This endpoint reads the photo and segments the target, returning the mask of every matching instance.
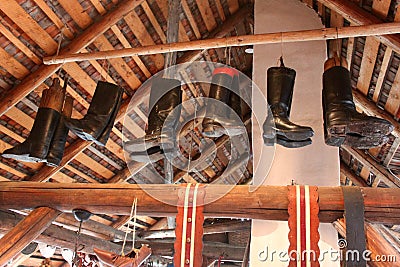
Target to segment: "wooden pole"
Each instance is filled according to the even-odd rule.
[[[138,215],[157,216],[170,216],[175,215],[177,211],[174,205],[167,204],[153,197],[156,196],[169,203],[175,203],[183,187],[178,185],[168,185],[164,184],[158,185],[78,184],[18,182],[0,182],[0,209],[22,209],[46,206],[65,212],[70,212],[77,208],[85,209],[93,213],[129,215],[133,199],[137,196],[139,205]],[[250,186],[241,185],[232,187],[227,185],[207,185],[205,189],[206,193],[204,210],[205,216],[214,217],[228,217],[273,220],[287,220],[288,216],[287,209],[288,203],[286,186],[261,186],[257,188]],[[365,218],[372,222],[396,223],[400,222],[400,188],[361,188],[365,202]],[[319,217],[322,222],[332,222],[343,216],[344,207],[341,187],[318,187],[320,212]],[[98,197],[102,196],[101,202]]]
[[[353,26],[337,28],[329,28],[299,31],[262,34],[227,37],[223,39],[219,38],[167,44],[155,45],[107,51],[94,52],[90,53],[66,54],[58,56],[46,57],[42,60],[46,64],[55,64],[87,60],[94,60],[108,58],[117,58],[138,55],[144,55],[162,53],[168,53],[178,51],[196,50],[214,48],[221,48],[233,46],[242,46],[262,44],[268,44],[294,42],[307,41],[324,40],[362,36],[369,36],[391,34],[396,33],[400,33],[400,22],[387,23],[359,26]]]
[[[45,207],[40,207],[31,212],[25,219],[20,222],[10,231],[0,239],[0,266],[4,266],[14,257],[26,246],[44,231],[58,216],[60,212],[51,208]]]

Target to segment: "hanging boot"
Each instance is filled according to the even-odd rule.
[[[74,119],[66,118],[65,123],[70,130],[79,137],[84,140],[93,141],[100,146],[104,146],[107,141],[120,105],[123,93],[123,89],[116,85],[107,82],[99,81],[97,84],[96,90],[93,96],[92,101],[85,117],[81,119]]]
[[[65,99],[62,115],[60,119],[57,127],[54,134],[46,159],[46,165],[54,167],[59,166],[63,156],[69,130],[69,129],[65,124],[65,118],[70,118],[72,113],[73,107],[73,99],[71,96],[67,95]],[[65,87],[67,83],[65,83],[64,86]]]
[[[389,140],[387,136],[393,129],[393,125],[389,122],[383,119],[365,115],[357,112],[353,101],[350,73],[345,66],[329,66],[329,63],[334,59],[328,59],[325,65],[330,67],[324,71],[323,78],[323,103],[325,142],[328,145],[335,146],[348,145],[357,148],[369,148],[383,144]]]
[[[285,67],[281,59],[281,67],[272,67],[267,70],[267,101],[271,109],[275,125],[271,127],[267,127],[267,122],[269,118],[265,121],[263,128],[265,129],[263,134],[266,144],[268,144],[268,140],[275,138],[282,140],[281,145],[291,141],[299,141],[300,143],[293,146],[294,147],[301,147],[297,145],[304,146],[310,144],[310,139],[314,134],[314,133],[311,127],[297,125],[289,120],[292,99],[295,79],[296,74],[295,70]]]
[[[95,254],[99,259],[102,262],[108,265],[116,267],[138,267],[143,264],[145,260],[149,258],[151,254],[151,250],[148,246],[144,245],[143,245],[136,254],[134,258],[133,258],[126,256],[121,256],[111,252],[102,250],[95,248],[93,249]]]
[[[130,141],[124,143],[124,149],[128,152],[131,159],[140,162],[154,162],[159,160],[164,157],[164,153],[171,152],[176,150],[175,133],[175,129],[179,120],[181,113],[182,94],[180,81],[175,79],[160,78],[154,80],[151,89],[149,104],[150,112],[149,111],[148,122],[145,137]]]
[[[60,118],[61,114],[60,114],[64,100],[65,92],[61,87],[59,79],[54,79],[51,87],[43,91],[42,97],[33,126],[27,139],[20,144],[3,152],[2,156],[6,158],[11,158],[17,160],[29,162],[41,162],[45,161],[49,148],[52,139]]]
[[[202,124],[203,130],[202,135],[209,137],[219,137],[225,134],[232,136],[240,135],[246,131],[242,121],[237,117],[241,118],[240,96],[239,87],[239,74],[237,70],[229,67],[219,67],[213,71],[209,94],[209,97],[215,101],[209,103],[206,107],[206,114]]]

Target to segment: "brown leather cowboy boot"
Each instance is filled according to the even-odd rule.
[[[126,257],[128,256],[121,256],[115,253],[94,248],[94,252],[97,257],[98,257],[100,261],[108,265],[116,267],[138,267],[142,264],[143,264],[146,259],[151,255],[151,248],[145,245],[143,245],[136,254],[134,258]]]

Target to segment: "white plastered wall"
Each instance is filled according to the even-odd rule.
[[[326,146],[323,138],[322,95],[322,83],[323,65],[326,58],[326,43],[322,41],[283,43],[283,53],[286,66],[295,69],[297,73],[291,112],[291,120],[297,124],[310,126],[314,129],[315,135],[312,139],[313,143],[307,147],[295,149],[288,149],[277,145],[271,168],[265,166],[271,159],[271,149],[263,145],[260,129],[253,124],[254,178],[259,181],[266,177],[264,184],[269,185],[289,185],[293,179],[297,184],[303,184],[323,186],[339,186],[340,170],[338,148]],[[321,21],[316,13],[298,0],[255,0],[255,33],[269,33],[323,28]],[[252,225],[251,258],[251,267],[262,266],[287,266],[289,262],[284,262],[279,259],[279,252],[286,252],[289,246],[288,237],[289,230],[286,222],[254,220]],[[266,71],[268,67],[277,66],[277,61],[281,54],[281,43],[271,45],[258,45],[254,47],[254,61],[253,80],[266,97]],[[329,224],[321,224],[319,229],[321,237],[319,244],[321,252],[337,250],[337,231]],[[253,109],[255,113],[265,117],[266,112],[254,97],[255,93],[253,87]],[[320,266],[339,266],[340,261],[330,261],[335,258],[335,252],[333,256],[326,255]],[[273,251],[277,252],[271,262],[271,255]]]

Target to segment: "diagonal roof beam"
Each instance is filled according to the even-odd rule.
[[[377,17],[361,8],[353,2],[346,0],[317,0],[321,3],[332,10],[333,10],[355,25],[366,25],[382,23],[385,22]],[[379,41],[390,47],[397,52],[400,53],[400,35],[396,35],[392,34],[392,35],[375,36]]]
[[[97,37],[103,33],[128,13],[143,2],[145,0],[125,0],[116,6],[113,11],[111,11],[104,16],[101,20],[88,27],[81,35],[76,38],[68,45],[61,50],[60,54],[76,53],[94,41]],[[58,70],[63,65],[61,64],[50,66],[42,64],[38,69],[30,74],[22,80],[22,82],[9,91],[0,101],[0,116],[4,115],[8,110],[16,104]]]
[[[58,167],[51,167],[45,166],[40,169],[34,176],[26,178],[25,180],[40,182],[46,181],[49,179],[71,161],[81,152],[93,143],[79,139],[73,143],[66,148],[62,161]],[[208,38],[218,38],[222,37],[226,35],[232,31],[236,25],[244,21],[252,12],[252,8],[247,6],[242,8],[239,10],[229,18],[221,25],[211,32]],[[195,60],[200,56],[203,51],[201,50],[199,51],[193,51],[187,52],[181,57],[176,60],[178,64],[187,62],[191,62]],[[120,121],[124,116],[125,112],[128,107],[130,99],[127,99],[122,105],[120,110],[116,118],[116,122]],[[144,93],[145,90],[141,90],[142,95],[135,94],[135,100],[139,102],[146,96]],[[120,175],[115,178],[111,178],[114,183],[124,177]],[[145,165],[143,164],[138,164],[138,172]]]

